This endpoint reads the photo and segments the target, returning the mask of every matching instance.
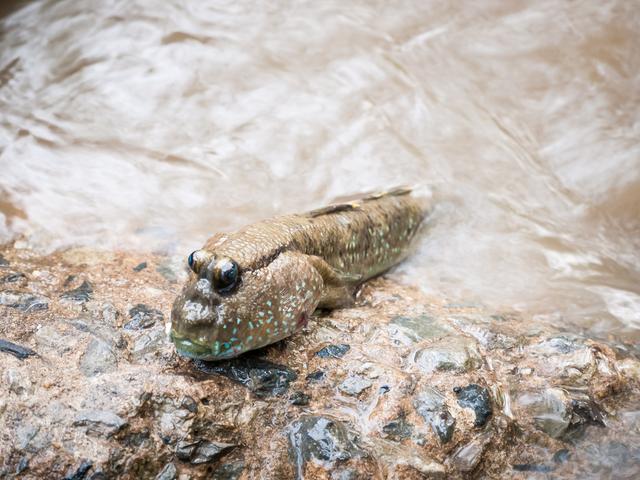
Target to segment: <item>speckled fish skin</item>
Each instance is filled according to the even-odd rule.
[[[172,308],[171,338],[180,354],[192,358],[219,360],[234,357],[246,351],[262,347],[280,340],[303,328],[316,308],[334,308],[349,305],[358,285],[390,268],[408,255],[413,241],[428,212],[428,203],[425,198],[415,196],[410,189],[400,187],[386,192],[365,196],[353,201],[334,205],[303,214],[288,215],[262,221],[245,227],[236,232],[215,235],[196,253],[201,266],[190,277]],[[212,287],[212,269],[219,258],[233,259],[238,265],[240,274],[237,287],[231,292],[219,293]]]

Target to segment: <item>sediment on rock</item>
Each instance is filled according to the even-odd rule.
[[[192,362],[177,356],[164,331],[170,307],[184,272],[176,259],[146,255],[143,268],[139,257],[79,249],[43,257],[5,245],[0,255],[11,279],[0,286],[0,476],[22,478],[155,478],[159,479],[406,478],[463,478],[486,475],[498,478],[522,478],[533,473],[574,476],[587,471],[611,472],[617,468],[629,478],[640,473],[631,459],[638,458],[638,384],[640,370],[636,349],[614,338],[606,343],[568,332],[506,312],[486,312],[479,308],[451,305],[381,278],[365,285],[354,307],[316,316],[303,331],[280,344],[226,362]]]

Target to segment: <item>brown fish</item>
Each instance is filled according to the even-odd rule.
[[[410,188],[401,187],[388,191],[364,196],[353,201],[336,204],[306,213],[283,216],[258,222],[233,233],[218,234],[209,239],[203,247],[187,257],[192,274],[172,307],[171,338],[180,354],[192,358],[215,360],[234,357],[246,351],[262,347],[291,335],[303,328],[316,308],[335,308],[351,305],[356,288],[365,281],[387,270],[409,254],[411,245],[428,211],[427,199],[414,196]]]

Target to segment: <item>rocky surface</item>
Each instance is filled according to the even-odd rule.
[[[300,335],[230,362],[191,362],[176,355],[164,332],[171,304],[184,274],[179,259],[75,249],[41,258],[17,243],[0,250],[0,477],[88,479],[120,478],[179,479],[262,479],[477,478],[524,478],[552,474],[556,478],[636,478],[640,473],[640,414],[638,347],[615,339],[598,340],[585,337],[574,328],[543,324],[512,314],[448,304],[382,278],[369,283],[359,294],[355,307],[318,315]]]

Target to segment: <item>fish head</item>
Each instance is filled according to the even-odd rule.
[[[191,271],[190,276],[172,307],[170,336],[179,354],[191,358],[207,360],[220,360],[234,357],[248,351],[276,342],[302,329],[318,304],[323,288],[322,278],[304,255],[293,252],[282,252],[266,264],[255,268],[241,265],[222,253],[202,249],[190,254],[188,261]]]

